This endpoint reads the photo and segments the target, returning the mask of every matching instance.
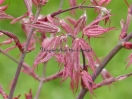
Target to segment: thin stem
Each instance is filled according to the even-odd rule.
[[[64,0],[60,0],[59,10],[60,9],[61,9],[64,2]]]
[[[10,93],[8,99],[12,99],[14,92],[18,79],[20,72],[24,59],[27,52],[28,46],[30,42],[30,40],[32,36],[34,29],[35,28],[31,27],[30,30],[26,43],[24,47],[24,52],[22,54],[18,65],[14,79],[12,84]],[[36,22],[41,10],[42,6],[38,6],[35,17],[32,23],[35,23]]]
[[[60,0],[59,10],[63,8],[62,7],[64,2],[64,0]],[[58,15],[58,18],[60,18],[60,15]]]
[[[90,6],[82,5],[78,5],[64,10],[59,10],[55,12],[54,11],[51,15],[51,17],[54,17],[65,12],[76,9],[81,8],[97,8],[97,6]],[[42,20],[44,20],[48,17],[46,17]]]
[[[114,82],[123,80],[131,76],[132,76],[132,73],[127,74],[121,75],[115,78],[112,77],[105,80],[97,84],[96,83],[96,87],[95,85],[93,89],[97,89],[97,88],[111,84]]]
[[[92,76],[93,81],[96,79],[103,69],[114,56],[119,52],[122,47],[122,42],[124,42],[129,41],[132,37],[132,33],[130,33],[127,37],[120,41],[113,49],[104,59],[97,69],[96,70],[95,74],[96,72],[96,76],[94,73]],[[86,89],[84,89],[82,88],[79,94],[76,99],[83,99],[88,90]]]
[[[98,8],[95,6],[90,6],[82,5],[79,5],[72,7],[65,10],[60,10],[51,14],[51,17],[53,17],[65,12],[76,9],[81,8]]]
[[[83,70],[84,70],[88,71],[87,70],[86,64],[85,57],[83,50],[81,49],[83,62]]]
[[[61,72],[57,72],[57,73],[52,75],[45,78],[42,78],[43,81],[46,82],[53,80],[57,78],[58,78],[62,77],[63,71],[59,71]]]
[[[1,49],[0,48],[0,53],[1,53],[16,63],[19,63],[19,61],[18,61],[14,58],[8,54],[6,53]]]
[[[38,90],[37,91],[34,99],[38,99],[40,93],[44,82],[44,80],[41,80],[39,86],[38,85]],[[42,78],[45,78],[46,76],[46,63],[44,63],[43,69]]]

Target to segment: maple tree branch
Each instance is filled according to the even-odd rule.
[[[38,99],[40,93],[43,85],[44,84],[44,80],[40,80],[39,87],[38,85],[38,90],[37,91],[34,99]],[[46,63],[44,63],[42,75],[42,78],[45,78],[46,76]]]
[[[53,17],[63,13],[68,11],[80,8],[98,8],[96,6],[92,6],[82,5],[76,5],[78,6],[74,6],[65,10],[60,10],[51,14],[51,17]]]
[[[52,17],[54,17],[65,12],[76,9],[81,8],[98,8],[96,6],[92,6],[82,5],[76,5],[78,6],[71,7],[67,9],[63,10],[61,9],[57,11],[52,13],[51,16]],[[46,17],[44,18],[42,19],[45,20],[46,20],[47,17]]]
[[[6,53],[1,49],[0,48],[0,53],[4,55],[13,61],[17,63],[19,63],[19,61],[18,61],[14,58],[8,54]]]
[[[122,40],[120,41],[119,42],[112,50],[104,59],[99,66],[99,67],[96,68],[96,73],[95,71],[96,75],[94,73],[92,76],[93,81],[96,79],[101,72],[104,67],[105,69],[105,67],[110,60],[119,52],[122,47],[122,42],[126,42],[130,40],[132,37],[132,33],[131,33]],[[83,99],[88,90],[83,88],[82,88],[76,99]]]
[[[28,46],[30,42],[30,40],[32,36],[34,29],[35,28],[31,27],[30,30],[26,43],[24,47],[24,52],[22,52],[22,54],[17,68],[13,82],[11,88],[10,93],[8,99],[12,99],[14,92],[18,79],[21,69],[24,59],[26,55]],[[36,22],[41,10],[42,6],[38,6],[36,13],[36,14],[32,23],[35,23]]]
[[[131,76],[132,76],[132,73],[127,74],[121,75],[115,78],[112,77],[105,80],[97,84],[95,84],[97,85],[93,87],[93,89],[97,89],[97,88],[111,84],[114,82],[123,80]]]
[[[63,71],[63,70],[59,72],[57,72],[57,73],[52,75],[45,78],[41,78],[40,81],[41,79],[45,82],[47,82],[55,79],[58,78],[62,77]]]

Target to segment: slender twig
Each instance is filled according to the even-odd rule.
[[[40,80],[40,85],[39,83],[38,90],[37,91],[34,99],[38,99],[39,96],[44,82],[44,80]],[[42,78],[45,78],[46,76],[46,63],[44,63],[42,75]]]
[[[3,99],[8,99],[8,96],[3,89],[1,85],[0,86],[0,94],[2,95]]]
[[[0,53],[4,55],[16,63],[19,63],[19,61],[18,61],[14,58],[8,54],[6,53],[1,49],[0,48]]]
[[[63,71],[59,71],[61,72],[57,72],[57,73],[52,75],[45,78],[42,78],[43,81],[46,82],[53,80],[57,78],[61,78],[63,73]]]
[[[97,84],[95,84],[97,85],[93,87],[93,89],[97,89],[97,88],[111,84],[114,82],[118,81],[123,80],[131,76],[132,76],[132,73],[127,74],[121,75],[115,78],[112,77],[105,80]]]
[[[90,6],[82,5],[79,5],[72,7],[65,10],[60,10],[51,14],[51,17],[53,17],[65,12],[69,11],[80,8],[98,8],[95,6]]]
[[[130,33],[130,34],[118,43],[113,49],[104,59],[97,69],[96,70],[95,74],[96,72],[96,76],[94,73],[92,76],[93,81],[96,79],[101,72],[102,70],[107,64],[117,53],[118,52],[119,52],[122,47],[122,42],[124,42],[129,41],[132,37],[132,33]],[[89,90],[85,89],[82,88],[79,94],[76,99],[83,99],[83,98],[87,92]]]
[[[80,8],[99,8],[97,6],[93,6],[81,5],[76,5],[78,6],[71,7],[67,9],[63,10],[59,10],[55,12],[54,11],[51,15],[51,17],[54,17],[65,12],[69,11]],[[47,17],[44,17],[46,18],[43,18],[44,21]]]
[[[61,9],[63,5],[64,1],[65,0],[60,0],[59,10],[60,9]]]
[[[31,27],[30,30],[26,43],[24,47],[24,52],[22,54],[18,65],[14,79],[11,87],[10,93],[8,99],[12,99],[14,92],[18,79],[20,72],[24,59],[27,52],[28,46],[30,42],[30,40],[32,36],[34,29],[35,28]],[[41,10],[42,6],[38,6],[35,17],[32,23],[35,23],[36,22]]]
[[[64,2],[64,0],[60,0],[59,10],[61,10]],[[58,18],[60,18],[60,15],[58,15]]]
[[[87,71],[86,63],[85,59],[85,55],[84,54],[83,49],[81,49],[83,62],[83,70],[86,70]]]

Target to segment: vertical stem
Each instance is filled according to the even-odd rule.
[[[32,36],[34,29],[35,28],[31,27],[30,30],[26,43],[24,47],[24,52],[22,54],[17,68],[14,79],[12,84],[10,93],[8,99],[12,99],[14,92],[18,79],[22,65],[24,61],[25,56],[27,52],[28,46],[30,42],[30,40]],[[38,6],[36,14],[34,19],[32,23],[35,23],[36,22],[41,10],[42,6]]]
[[[87,71],[86,63],[85,59],[85,55],[84,54],[83,49],[81,49],[83,62],[83,70],[86,70]]]
[[[38,99],[40,93],[43,85],[44,81],[45,80],[41,79],[40,83],[38,87],[38,90],[37,91],[34,99]],[[43,69],[42,78],[44,78],[46,77],[46,63],[44,63]]]
[[[59,10],[60,9],[61,9],[64,2],[64,0],[60,0]]]

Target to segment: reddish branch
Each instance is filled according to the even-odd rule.
[[[128,73],[130,74],[125,74],[117,77],[115,78],[112,77],[105,80],[97,84],[95,84],[97,85],[92,88],[95,89],[96,89],[103,86],[111,84],[114,82],[118,81],[123,80],[131,76],[132,76],[132,73]]]
[[[38,99],[39,96],[44,82],[41,78],[39,85],[34,99]],[[44,63],[42,75],[42,78],[45,78],[46,76],[46,63]]]
[[[78,5],[73,7],[72,7],[65,10],[60,9],[60,10],[57,11],[52,13],[51,16],[52,17],[54,17],[63,13],[69,11],[80,8],[98,8],[95,6],[88,6],[82,5]],[[46,17],[44,18],[43,19],[43,20],[47,20],[47,17]]]
[[[0,86],[0,93],[4,99],[8,99],[8,96],[4,91],[1,85]]]
[[[10,38],[11,38],[15,41],[16,45],[19,49],[22,53],[23,52],[23,48],[19,40],[15,34],[14,36],[14,34],[7,31],[0,30],[0,32],[4,34]]]
[[[7,99],[12,99],[14,92],[18,79],[21,69],[24,59],[26,55],[28,46],[30,42],[30,40],[32,36],[34,29],[35,28],[31,27],[30,30],[26,43],[24,47],[24,51],[21,56],[18,66],[16,72],[13,82],[9,96],[9,98]],[[35,17],[32,23],[35,23],[36,22],[39,15],[42,7],[40,6],[39,6],[36,13]]]
[[[99,66],[96,70],[95,74],[96,72],[96,77],[93,73],[92,77],[93,81],[96,79],[103,69],[104,67],[105,69],[105,67],[110,60],[119,52],[122,47],[122,42],[126,42],[130,40],[132,37],[132,33],[131,33],[127,36],[116,45],[111,52],[107,55]],[[83,98],[87,92],[89,90],[82,88],[78,96],[77,95],[77,99],[83,99]]]

